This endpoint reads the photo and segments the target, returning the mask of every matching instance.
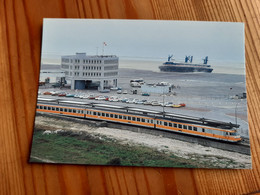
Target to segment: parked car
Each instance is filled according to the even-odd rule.
[[[142,104],[146,105],[152,105],[152,102],[151,101],[147,101]]]
[[[95,96],[92,94],[90,94],[88,97],[88,99],[93,99],[91,100],[95,99]]]
[[[126,103],[128,100],[128,98],[123,98],[121,101],[121,102]]]
[[[101,100],[105,100],[106,98],[104,96],[100,96],[94,99],[98,100],[101,101]]]
[[[160,106],[160,103],[159,105],[158,101],[154,101],[150,104],[153,106]]]
[[[66,93],[65,92],[61,92],[57,95],[60,97],[65,97],[66,95]]]
[[[42,94],[44,95],[51,95],[51,92],[47,91]]]
[[[121,93],[126,94],[128,93],[127,90],[125,90]]]
[[[74,97],[76,95],[72,94],[68,94],[70,93],[66,94],[66,97]]]

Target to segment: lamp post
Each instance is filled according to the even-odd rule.
[[[165,115],[165,110],[164,106],[165,106],[164,102],[165,98],[164,89],[163,87],[163,106],[162,104],[163,110],[163,118]]]
[[[235,110],[235,120],[237,126],[237,107],[239,103],[239,101],[236,105]]]

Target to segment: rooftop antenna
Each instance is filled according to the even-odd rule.
[[[99,47],[96,47],[96,55],[98,55],[98,53]]]
[[[104,54],[104,47],[108,45],[107,44],[106,42],[103,42],[102,53],[103,56]]]

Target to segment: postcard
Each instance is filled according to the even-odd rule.
[[[35,122],[31,152],[29,162],[36,163],[74,164],[117,166],[172,167],[195,168],[239,169],[251,169],[251,162],[248,121],[247,116],[247,101],[245,72],[244,23],[143,20],[72,19],[44,19],[43,26],[41,64]]]

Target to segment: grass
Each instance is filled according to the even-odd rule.
[[[84,133],[80,135],[71,132],[63,134],[55,134],[43,135],[43,130],[35,129],[34,134],[31,155],[31,162],[54,161],[55,163],[59,163],[99,165],[111,165],[134,166],[142,166],[165,167],[184,167],[195,168],[200,166],[195,162],[188,162],[186,159],[180,158],[174,155],[170,155],[163,152],[159,152],[150,148],[142,146],[130,146],[129,144],[123,145],[119,144],[117,141],[104,137],[94,137],[88,134]]]
[[[147,147],[138,145],[134,146],[127,144],[122,145],[115,140],[105,136],[94,136],[84,132],[78,133],[68,131],[56,134],[54,133],[47,135],[48,134],[43,135],[44,130],[35,128],[32,146],[30,162],[50,162],[72,164],[104,165],[138,166],[165,167],[199,168],[219,168],[211,163],[199,162],[198,160],[186,159],[178,157],[173,154],[170,154],[164,151],[160,151]]]

